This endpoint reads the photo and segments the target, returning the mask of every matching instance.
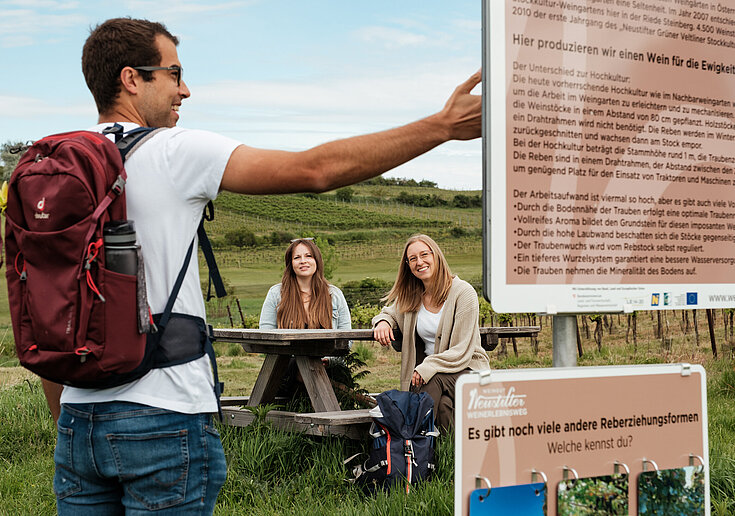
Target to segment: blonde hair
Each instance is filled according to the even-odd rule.
[[[285,256],[285,267],[281,282],[281,299],[277,311],[277,328],[299,329],[308,328],[322,328],[327,329],[332,327],[332,306],[328,283],[324,275],[324,267],[322,255],[319,249],[311,239],[298,239],[293,241],[286,251]],[[306,312],[299,287],[293,267],[293,254],[297,245],[303,245],[308,248],[316,262],[316,269],[311,282],[311,296],[308,313]]]
[[[418,311],[422,302],[422,297],[425,290],[423,282],[412,273],[407,260],[407,252],[410,245],[416,242],[421,242],[427,245],[433,253],[435,268],[430,287],[431,294],[434,302],[440,305],[446,301],[452,282],[452,274],[446,259],[443,253],[436,242],[428,236],[423,234],[417,234],[410,237],[405,244],[396,279],[392,288],[382,300],[389,304],[396,302],[401,313]]]

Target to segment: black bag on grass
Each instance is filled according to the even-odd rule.
[[[354,482],[371,492],[379,488],[388,489],[405,483],[406,493],[410,488],[410,484],[429,479],[435,468],[434,460],[435,442],[439,434],[434,425],[433,400],[427,393],[415,393],[393,390],[380,393],[376,398],[380,412],[375,414],[370,430],[371,441],[368,459],[363,463],[353,468]]]

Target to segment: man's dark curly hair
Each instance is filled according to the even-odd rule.
[[[82,69],[87,85],[94,97],[99,114],[108,113],[113,107],[122,87],[119,79],[120,73],[125,66],[155,66],[160,64],[161,56],[155,45],[155,39],[159,34],[167,37],[177,46],[179,40],[169,32],[163,24],[140,19],[124,18],[114,18],[106,21],[93,29],[85,43],[82,55]],[[152,80],[152,72],[140,72],[142,78],[147,81]]]

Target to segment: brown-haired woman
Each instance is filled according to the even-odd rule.
[[[457,378],[466,371],[489,369],[489,359],[481,344],[479,332],[479,305],[476,292],[470,284],[453,275],[441,250],[434,240],[425,235],[414,235],[406,242],[395,283],[385,299],[387,305],[372,321],[375,340],[385,347],[394,341],[393,328],[399,328],[403,336],[400,381],[402,390],[412,389],[429,394],[434,401],[434,411],[438,426],[445,430],[453,426],[454,408],[454,388]]]
[[[280,283],[270,287],[262,308],[259,325],[261,329],[289,328],[294,329],[317,328],[351,329],[350,312],[343,294],[339,288],[328,283],[324,275],[324,265],[321,252],[312,239],[303,239],[293,240],[285,254],[285,268]]]
[[[328,283],[324,275],[324,265],[321,251],[311,238],[303,238],[292,241],[285,254],[285,267],[281,282],[270,288],[262,307],[259,325],[260,329],[271,329],[282,328],[297,329],[316,328],[351,329],[351,319],[349,307],[340,289]],[[291,359],[277,395],[288,397],[292,397],[300,386],[301,380],[294,359]],[[321,359],[328,368],[328,375],[331,368],[343,369],[339,374],[345,374],[346,366],[343,359],[336,357],[325,357]]]

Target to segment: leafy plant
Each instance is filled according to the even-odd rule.
[[[225,233],[224,240],[227,245],[239,247],[251,247],[257,245],[257,240],[253,232],[245,229],[237,229]]]
[[[269,242],[274,245],[289,244],[292,239],[296,238],[292,233],[284,231],[274,231],[270,233]]]
[[[374,349],[362,341],[359,341],[353,344],[352,351],[360,360],[366,363],[375,359],[375,353]]]
[[[315,238],[314,242],[321,252],[324,264],[324,275],[327,280],[330,280],[333,276],[334,270],[338,263],[338,257],[335,249],[326,238],[320,236]]]
[[[456,194],[451,203],[453,207],[462,208],[474,208],[481,207],[482,203],[481,196],[477,195],[471,196],[463,194]]]
[[[422,180],[418,182],[414,179],[396,178],[379,176],[374,178],[366,180],[358,184],[361,185],[370,185],[393,186],[419,186],[421,187],[436,188],[438,183],[428,180]]]
[[[335,196],[337,200],[344,202],[350,202],[354,194],[354,189],[348,187],[344,187],[339,189],[335,192]]]
[[[396,197],[396,201],[405,204],[424,207],[430,207],[445,206],[449,203],[444,199],[435,194],[428,195],[414,194],[410,194],[404,191]]]
[[[467,234],[467,230],[459,226],[453,226],[450,232],[452,236],[456,238],[460,238],[466,236]]]
[[[559,499],[558,514],[568,516],[595,516],[599,515],[614,516],[628,515],[628,484],[629,480],[627,475],[615,475],[606,477],[586,478],[560,484],[559,489]]]
[[[247,410],[253,414],[255,418],[252,424],[259,425],[267,425],[269,424],[266,419],[267,413],[280,407],[279,405],[273,404],[262,404],[257,406],[244,406],[243,408]]]
[[[665,470],[649,472],[641,474],[639,482],[638,511],[639,515],[647,515],[666,516],[676,514],[704,514],[704,471],[700,468],[695,468],[689,480],[685,467]]]
[[[370,328],[372,319],[380,312],[380,307],[372,305],[366,305],[356,304],[351,310],[351,319],[353,328]]]
[[[28,145],[18,141],[7,141],[0,146],[0,184],[5,181],[9,181],[11,175],[27,146]]]

